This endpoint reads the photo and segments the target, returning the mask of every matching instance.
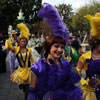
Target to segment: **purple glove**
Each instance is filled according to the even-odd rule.
[[[29,100],[36,100],[35,88],[29,88]]]

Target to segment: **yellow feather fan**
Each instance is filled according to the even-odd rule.
[[[96,13],[95,16],[87,15],[84,17],[87,18],[90,22],[91,28],[90,32],[91,30],[91,35],[93,36],[99,34],[100,34],[100,13]]]
[[[30,34],[29,31],[29,30],[25,24],[21,23],[19,24],[17,24],[17,29],[18,27],[21,31],[21,36],[23,36],[27,39],[28,39]]]

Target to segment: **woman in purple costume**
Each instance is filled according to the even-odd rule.
[[[91,54],[91,58],[90,59],[86,59],[86,60],[89,64],[88,65],[88,70],[86,71],[87,75],[88,78],[89,76],[89,82],[88,83],[95,91],[96,95],[96,99],[99,100],[100,100],[100,34],[98,34],[94,36],[90,39],[89,40],[89,44],[92,48]]]
[[[73,70],[70,64],[69,64],[67,60],[62,59],[61,57],[64,51],[65,46],[68,41],[68,30],[64,23],[62,21],[56,9],[50,5],[49,4],[45,4],[45,7],[41,9],[38,15],[40,17],[44,19],[50,26],[53,30],[54,33],[47,38],[43,46],[43,49],[45,53],[45,57],[36,62],[32,64],[31,69],[31,80],[29,92],[29,100],[81,100],[82,93],[81,89],[75,86],[75,82],[76,84],[80,79],[80,77],[78,73],[74,68]]]
[[[84,92],[83,93],[83,98],[85,98],[87,100],[100,100],[100,35],[98,34],[94,36],[92,36],[89,40],[89,44],[91,48],[91,51],[89,51],[83,54],[80,58],[78,62],[77,68],[78,68],[79,71],[80,69],[80,73],[83,68],[86,72],[86,80],[84,80],[85,85],[84,83],[81,87],[82,88]]]
[[[85,69],[86,75],[85,81],[84,79],[81,83],[82,84],[81,88],[83,91],[83,99],[86,100],[100,100],[100,12],[97,12],[94,16],[92,15],[87,14],[85,17],[89,20],[91,28],[90,33],[91,31],[91,36],[89,40],[88,41],[89,45],[91,49],[91,50],[81,55],[81,57],[80,57],[77,65],[77,69],[80,74],[83,68],[84,71]]]

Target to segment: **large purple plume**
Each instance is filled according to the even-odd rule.
[[[44,20],[49,24],[53,31],[53,35],[55,36],[62,37],[66,42],[67,45],[69,38],[69,32],[67,27],[63,21],[62,20],[56,8],[55,8],[51,5],[47,3],[44,3],[44,7],[41,9],[40,10],[38,14],[38,17],[42,18]]]

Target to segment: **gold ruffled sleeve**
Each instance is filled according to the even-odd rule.
[[[11,42],[11,38],[9,38],[8,41],[8,48],[13,51],[14,51],[14,48]]]
[[[83,63],[83,69],[86,71],[88,68],[88,62],[86,62],[86,59],[91,59],[91,51],[86,52],[88,53],[82,54],[82,55],[79,60]],[[91,91],[92,91],[93,93],[94,89],[88,85],[88,77],[86,81],[84,78],[81,78],[80,83],[81,81],[81,89]]]
[[[8,47],[8,40],[6,40],[5,44],[5,48],[7,51]]]
[[[86,71],[88,68],[88,62],[86,62],[86,59],[91,59],[91,51],[88,51],[88,52],[81,55],[79,59],[82,63],[83,65],[83,69]]]

